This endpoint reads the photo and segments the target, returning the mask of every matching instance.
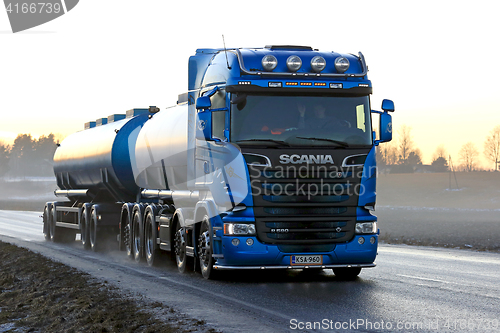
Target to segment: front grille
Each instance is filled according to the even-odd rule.
[[[350,241],[354,236],[354,231],[358,198],[355,189],[360,183],[359,170],[350,166],[349,170],[332,172],[303,171],[274,170],[270,168],[263,168],[261,173],[251,172],[252,190],[253,194],[257,236],[260,241],[267,244],[271,244],[305,246],[310,249],[313,244],[332,244]]]
[[[338,218],[333,217],[327,218],[310,217],[304,218],[293,217],[286,220],[282,218],[276,218],[272,220],[265,218],[256,218],[257,237],[265,243],[282,244],[319,244],[345,242],[353,238],[355,218]]]

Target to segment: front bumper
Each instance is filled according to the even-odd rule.
[[[348,243],[340,243],[332,245],[333,249],[327,252],[282,252],[279,245],[268,245],[260,243],[255,237],[222,237],[223,255],[216,255],[216,262],[213,267],[219,270],[242,269],[310,269],[321,268],[319,269],[333,268],[356,267],[367,268],[377,266],[374,262],[377,254],[378,242],[378,234],[370,234],[366,235],[357,235]],[[291,255],[322,255],[323,261],[321,265],[291,265]],[[233,238],[240,238],[239,246],[234,246],[231,242]],[[247,245],[245,240],[249,238],[253,239],[253,245]],[[361,237],[365,238],[364,244],[360,244],[358,240]],[[369,240],[373,237],[374,239],[373,245]]]

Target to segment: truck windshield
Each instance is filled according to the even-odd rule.
[[[240,93],[232,95],[231,104],[231,141],[237,143],[282,146],[326,146],[348,147],[353,146],[364,146],[372,144],[369,97],[365,96],[346,97],[285,95],[261,95]]]

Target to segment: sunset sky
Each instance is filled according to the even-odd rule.
[[[295,1],[180,1],[84,0],[62,17],[24,32],[12,34],[6,12],[0,9],[0,113],[0,139],[8,143],[19,133],[29,133],[36,137],[53,133],[63,137],[83,128],[85,122],[137,107],[158,106],[162,108],[175,104],[177,95],[187,91],[187,59],[199,48],[221,48],[223,33],[227,47],[261,47],[274,44],[308,45],[321,50],[351,53],[363,52],[369,67],[369,77],[373,82],[372,108],[378,110],[383,98],[395,101],[396,111],[393,115],[393,127],[396,132],[402,124],[410,125],[416,146],[422,150],[424,163],[429,163],[437,146],[443,144],[457,165],[459,148],[469,141],[473,142],[481,153],[481,164],[488,169],[494,167],[482,155],[484,139],[496,125],[500,125],[500,68],[498,4],[493,1],[420,1],[416,2],[392,1],[326,1],[303,2]]]

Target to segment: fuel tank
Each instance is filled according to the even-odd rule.
[[[134,180],[131,160],[135,154],[135,146],[139,132],[148,119],[148,113],[144,112],[138,115],[81,131],[70,135],[61,142],[54,155],[54,170],[58,185],[61,190],[81,189],[88,189],[92,196],[98,197],[100,201],[134,201],[139,189]]]
[[[148,121],[144,124],[139,133],[135,147],[135,153],[132,157],[132,166],[135,182],[141,188],[149,189],[186,190],[188,178],[188,155],[193,153],[192,149],[188,151],[188,105],[185,104],[166,109],[157,113]]]

